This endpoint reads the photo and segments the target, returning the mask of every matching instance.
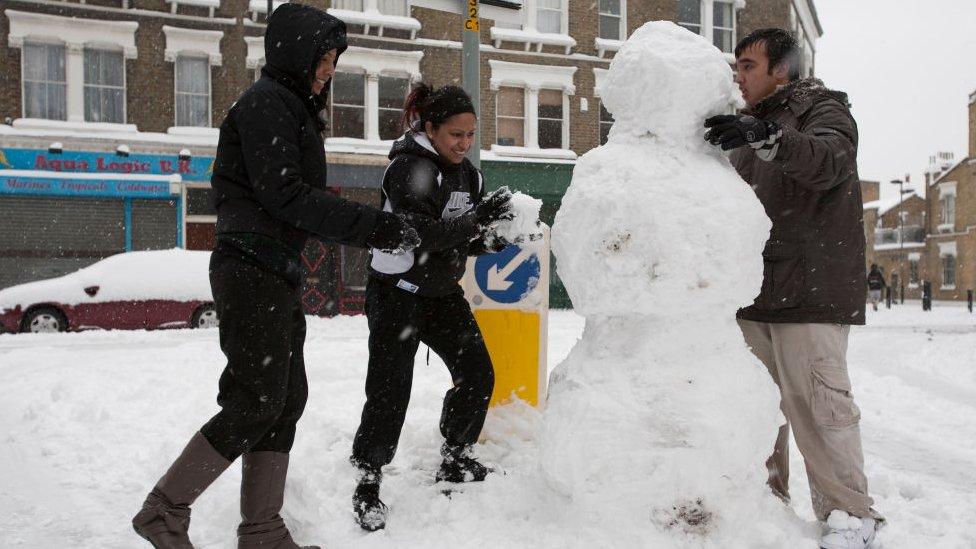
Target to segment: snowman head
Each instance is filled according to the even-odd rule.
[[[669,21],[653,21],[637,29],[617,53],[598,91],[604,104],[615,119],[609,142],[629,142],[651,134],[666,141],[700,145],[703,120],[708,117],[745,106],[741,94],[733,79],[732,71],[726,56],[705,38]]]

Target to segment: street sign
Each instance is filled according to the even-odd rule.
[[[540,279],[541,266],[538,256],[532,250],[522,249],[515,245],[509,245],[503,251],[479,257],[475,262],[475,278],[481,292],[495,302],[509,304],[518,302],[528,293],[534,290]]]
[[[549,245],[548,228],[544,227],[542,240],[507,246],[502,252],[469,258],[462,286],[485,340],[495,372],[495,385],[489,406],[506,404],[516,398],[535,406],[544,401],[548,374],[547,361],[549,286]]]

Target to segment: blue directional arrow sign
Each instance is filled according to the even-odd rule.
[[[521,300],[523,296],[534,289],[539,283],[541,268],[538,256],[534,253],[514,245],[509,245],[500,252],[481,256],[475,260],[475,279],[482,293],[487,297],[499,303],[515,303]]]

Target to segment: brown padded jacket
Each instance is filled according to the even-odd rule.
[[[777,323],[833,323],[849,325],[864,324],[866,291],[863,209],[856,163],[858,137],[856,123],[850,113],[846,94],[826,89],[818,79],[801,79],[781,88],[747,113],[777,123],[782,129],[778,150],[772,160],[761,160],[752,148],[744,147],[732,152],[731,161],[742,178],[752,186],[772,223],[770,235],[763,252],[764,274],[760,293],[753,304],[738,310],[739,319]]]

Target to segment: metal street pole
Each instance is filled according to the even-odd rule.
[[[460,0],[463,25],[462,30],[462,85],[465,91],[470,95],[479,123],[476,127],[474,143],[468,154],[468,158],[476,168],[480,168],[481,133],[480,127],[480,28],[478,14],[478,0]]]
[[[890,183],[899,185],[899,198],[897,214],[898,218],[899,255],[899,286],[901,294],[900,302],[904,303],[904,284],[903,279],[905,275],[904,266],[904,230],[903,207],[904,193],[903,188],[904,180],[898,179],[890,181]]]
[[[273,9],[273,0],[268,0],[267,3],[267,17],[270,17],[272,13]]]

